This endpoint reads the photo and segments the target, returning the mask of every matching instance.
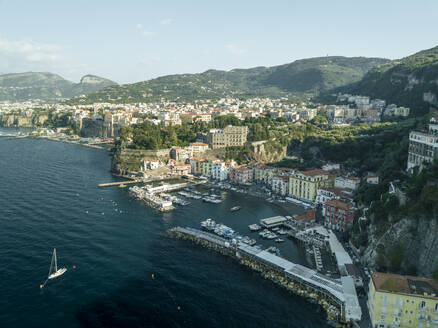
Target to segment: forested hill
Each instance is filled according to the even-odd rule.
[[[438,108],[438,46],[430,49],[425,50],[399,60],[395,60],[375,68],[368,72],[360,82],[353,86],[344,90],[356,94],[366,95],[375,98],[385,99],[387,102],[410,107],[414,115],[419,116],[423,115],[429,111],[430,107],[434,108]]]
[[[236,97],[240,98],[259,97],[279,97],[290,94],[299,95],[312,95],[358,81],[371,69],[389,61],[387,59],[377,58],[353,57],[351,58],[337,56],[333,57],[323,57],[298,60],[288,64],[271,67],[259,67],[247,69],[236,69],[229,71],[209,70],[203,73],[191,74],[170,75],[137,83],[108,87],[98,92],[93,93],[82,99],[72,99],[70,103],[117,102],[129,103],[158,101],[163,98],[167,100],[178,101],[192,101],[198,99],[218,99],[224,97]]]
[[[61,98],[68,98],[83,95],[97,91],[107,86],[116,85],[116,83],[107,79],[92,75],[87,75],[83,77],[79,83],[74,83],[55,74],[46,72],[28,72],[24,73],[17,73],[0,75],[0,101],[24,101],[38,99],[46,101]]]

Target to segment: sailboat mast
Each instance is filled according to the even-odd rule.
[[[55,272],[59,271],[58,270],[57,267],[57,260],[56,251],[56,247],[54,250],[54,254],[55,268]]]

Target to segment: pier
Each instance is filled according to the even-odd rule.
[[[269,279],[290,291],[307,299],[312,300],[322,306],[326,312],[329,319],[343,324],[344,325],[349,325],[353,322],[360,321],[362,313],[356,293],[353,279],[347,276],[340,279],[333,279],[301,265],[296,264],[278,256],[256,247],[250,246],[233,239],[226,239],[211,233],[191,228],[176,227],[168,230],[168,234],[176,238],[188,240],[217,251],[224,255],[237,259],[240,263],[261,273],[264,278]]]
[[[102,187],[117,186],[131,184],[144,182],[141,180],[135,180],[129,181],[129,180],[127,181],[123,181],[107,183],[103,183],[98,185],[98,187]]]

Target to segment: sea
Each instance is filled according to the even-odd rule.
[[[39,139],[0,137],[0,327],[218,327],[327,327],[325,314],[320,308],[274,284],[232,259],[189,242],[170,238],[165,231],[175,226],[200,227],[200,221],[209,217],[251,237],[258,235],[249,231],[248,225],[270,216],[302,213],[303,209],[291,205],[287,207],[245,194],[229,191],[220,193],[223,203],[213,204],[192,200],[190,205],[178,208],[170,213],[160,213],[130,195],[127,188],[110,187],[98,188],[99,183],[118,181],[110,172],[111,157],[108,152],[65,143]],[[278,245],[283,256],[295,262],[305,264],[304,255],[291,240]],[[46,281],[54,247],[57,251],[58,267],[67,267],[67,272],[60,277],[48,281],[41,290],[40,285]],[[230,208],[237,205],[243,206],[240,211],[230,213]],[[270,246],[276,243],[257,239],[260,244]],[[9,129],[1,129],[0,134],[15,132]]]

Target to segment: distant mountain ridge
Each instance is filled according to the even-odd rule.
[[[371,70],[358,82],[345,88],[344,91],[384,99],[388,102],[410,107],[412,110],[413,115],[419,116],[428,112],[430,108],[438,109],[438,46],[433,48],[421,51],[412,55],[398,60],[394,60]]]
[[[107,79],[92,75],[87,75],[83,77],[79,83],[74,83],[56,74],[45,72],[27,72],[25,73],[16,73],[0,75],[0,101],[24,101],[38,99],[46,101],[62,98],[69,98],[88,94],[109,86],[116,85],[116,83]]]
[[[177,101],[191,101],[199,99],[217,99],[228,96],[243,98],[256,97],[281,97],[289,94],[312,95],[359,81],[366,72],[379,65],[389,62],[388,59],[377,58],[329,56],[298,60],[288,64],[270,67],[258,67],[247,69],[234,69],[229,71],[209,70],[202,73],[170,75],[136,83],[112,86],[91,94],[82,99],[72,99],[71,103],[116,102],[122,102],[126,103],[158,101],[162,99]]]

